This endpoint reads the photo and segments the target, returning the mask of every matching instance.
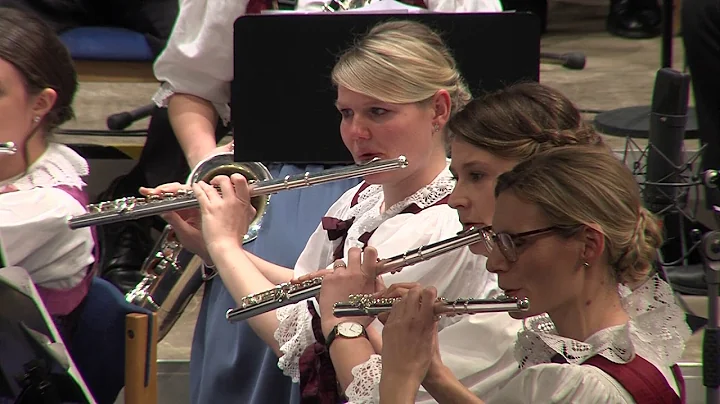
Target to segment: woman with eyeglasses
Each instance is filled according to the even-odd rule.
[[[652,273],[657,249],[662,241],[657,219],[643,207],[637,184],[630,170],[612,154],[597,147],[561,147],[542,152],[499,177],[495,188],[496,208],[484,247],[489,257],[487,269],[498,276],[499,285],[507,295],[530,300],[530,311],[510,315],[524,321],[524,329],[519,333],[514,352],[521,371],[495,395],[478,396],[464,387],[448,369],[438,351],[435,318],[431,305],[437,297],[434,288],[412,287],[394,307],[386,320],[383,335],[383,371],[379,394],[381,403],[412,403],[422,382],[439,402],[492,403],[684,403],[684,382],[676,363],[680,358],[690,331],[667,283]],[[483,335],[466,336],[484,346]]]

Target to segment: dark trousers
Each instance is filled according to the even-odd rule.
[[[690,0],[683,2],[682,11],[682,24],[683,36],[687,64],[691,75],[697,115],[700,141],[705,147],[702,159],[702,169],[720,169],[720,0]],[[708,202],[720,205],[720,193],[716,191],[708,195]]]
[[[159,54],[165,46],[177,16],[179,5],[177,0],[0,0],[0,6],[11,7],[36,12],[59,33],[71,28],[82,26],[107,26],[124,28],[144,34],[155,56]]]

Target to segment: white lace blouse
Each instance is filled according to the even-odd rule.
[[[680,360],[690,333],[682,309],[676,305],[669,285],[657,277],[653,277],[632,293],[625,287],[620,288],[623,306],[631,318],[627,324],[613,327],[599,331],[583,342],[561,337],[556,334],[554,326],[548,316],[539,316],[526,320],[524,330],[519,333],[515,353],[522,370],[496,395],[486,402],[507,404],[520,403],[634,403],[632,396],[613,378],[594,366],[580,365],[593,356],[600,355],[614,363],[628,363],[636,354],[647,360],[661,372],[671,387],[679,394],[679,389],[670,368]],[[564,364],[552,363],[551,359],[558,354],[562,355],[568,363]]]
[[[220,117],[227,123],[230,119],[230,83],[233,78],[233,25],[236,19],[245,14],[249,0],[180,0],[179,11],[172,33],[163,52],[159,55],[154,65],[155,76],[163,84],[153,97],[153,101],[159,106],[166,107],[170,96],[177,92],[189,94],[205,99],[214,105]],[[502,10],[499,0],[426,0],[429,11],[448,12],[489,12]],[[298,5],[298,9],[310,10],[317,9],[317,0],[301,0]],[[259,61],[246,61],[251,64]]]
[[[69,147],[51,142],[44,154],[30,166],[26,174],[0,183],[0,189],[11,185],[19,190],[0,194],[0,241],[5,252],[8,265],[17,265],[26,269],[35,284],[52,289],[68,289],[74,287],[84,279],[88,266],[95,261],[92,252],[94,244],[90,228],[71,230],[66,221],[67,216],[85,213],[85,207],[68,193],[55,187],[60,185],[81,188],[85,185],[81,177],[89,173],[87,162]]]
[[[362,191],[355,206],[349,207],[360,185],[348,191],[331,207],[326,215],[343,220],[355,217],[343,247],[346,256],[350,247],[363,247],[360,237],[363,233],[377,229],[368,240],[368,245],[375,247],[381,257],[390,257],[421,246],[455,236],[461,229],[456,211],[445,204],[434,205],[452,192],[455,184],[446,168],[432,183],[381,213],[383,199],[382,186],[372,185]],[[496,276],[485,270],[485,258],[473,254],[465,247],[406,268],[399,273],[382,275],[386,286],[398,282],[415,282],[436,287],[439,295],[450,298],[469,297],[490,297],[498,294]],[[275,334],[283,356],[279,360],[279,367],[297,383],[299,379],[299,358],[305,349],[315,341],[311,324],[311,317],[305,301],[276,310],[280,324]],[[484,339],[498,343],[481,352],[483,356],[475,367],[491,368],[500,373],[504,368],[516,369],[517,365],[511,353],[513,339],[522,324],[505,316],[488,315],[485,319],[477,317],[484,325]],[[295,267],[296,277],[330,266],[333,262],[333,252],[340,240],[329,242],[327,232],[319,225],[308,242]],[[380,355],[373,355],[368,361],[355,367],[352,371],[354,379],[345,392],[352,403],[373,402],[380,380],[381,364]],[[453,351],[453,346],[467,345],[463,334],[454,334],[454,338],[443,339],[444,348],[454,356],[462,353],[457,350]],[[458,317],[441,320],[441,328],[451,328],[460,321]],[[424,209],[418,213],[399,213],[413,203]],[[382,325],[376,320],[371,326],[381,330]]]

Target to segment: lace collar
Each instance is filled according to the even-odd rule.
[[[411,204],[415,204],[422,209],[432,206],[447,196],[453,191],[455,184],[447,165],[444,170],[429,184],[421,188],[412,195],[388,208],[382,214],[380,208],[384,199],[382,185],[376,184],[370,185],[359,194],[358,203],[349,209],[347,218],[355,217],[354,224],[348,231],[349,246],[362,246],[359,237],[365,233],[373,231],[384,222],[400,213]]]
[[[89,174],[89,170],[87,161],[67,146],[54,142],[50,142],[45,152],[29,168],[26,173],[15,178],[0,182],[0,186],[7,185],[13,185],[19,190],[27,190],[39,187],[51,187],[61,185],[71,186],[80,188],[86,185],[81,177]]]
[[[558,336],[552,322],[546,314],[525,319],[523,330],[519,332],[515,350],[515,354],[521,368],[530,367],[537,364],[557,362],[558,353],[570,364],[580,364],[595,355],[600,355],[615,363],[627,363],[637,354],[655,364],[662,366],[671,366],[679,361],[684,350],[685,344],[691,333],[682,310],[675,302],[673,293],[669,285],[655,275],[633,292],[623,285],[619,288],[624,308],[630,316],[628,323],[599,331],[583,342]]]

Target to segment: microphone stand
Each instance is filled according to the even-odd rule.
[[[710,231],[703,236],[700,250],[705,268],[707,286],[708,308],[708,321],[704,333],[702,350],[703,366],[703,384],[706,388],[706,404],[720,404],[720,397],[718,388],[720,384],[720,329],[718,321],[718,295],[720,284],[720,231]]]

